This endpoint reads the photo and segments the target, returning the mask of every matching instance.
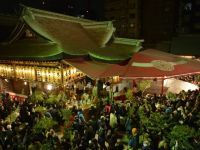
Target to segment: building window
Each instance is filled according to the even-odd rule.
[[[187,11],[191,11],[192,9],[192,3],[189,2],[185,4],[184,9]]]

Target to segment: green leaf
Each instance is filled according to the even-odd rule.
[[[189,139],[194,137],[196,136],[195,129],[190,127],[187,125],[176,125],[168,135],[168,137],[170,140],[170,145],[171,147],[175,145],[175,141],[178,141],[178,149],[190,150],[194,149],[189,140]]]
[[[37,133],[42,131],[43,129],[48,130],[52,128],[53,126],[57,125],[57,122],[50,118],[44,117],[42,118],[38,121],[37,122],[34,127],[35,131],[36,133],[37,131]]]
[[[62,116],[65,121],[68,122],[72,113],[71,110],[67,109],[61,109]]]
[[[6,117],[5,122],[7,122],[11,123],[15,121],[19,115],[19,110],[20,112],[19,106],[18,106],[15,111],[14,111],[9,115]]]
[[[151,80],[141,80],[138,85],[138,89],[143,92],[147,89],[150,88],[153,81]]]
[[[47,108],[42,106],[38,106],[35,108],[35,112],[39,112],[43,114],[44,113],[47,111]]]

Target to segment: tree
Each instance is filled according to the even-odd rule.
[[[7,122],[11,123],[15,121],[19,115],[19,110],[20,112],[19,106],[18,106],[15,111],[14,111],[9,115],[5,118],[5,122]]]
[[[195,149],[191,143],[191,141],[190,140],[195,137],[196,137],[195,129],[190,127],[187,125],[176,125],[168,135],[168,137],[170,140],[170,147],[173,147],[175,144],[177,147],[177,149],[182,150],[191,150]]]
[[[148,130],[153,132],[154,133],[160,133],[164,131],[169,125],[168,123],[167,125],[167,120],[164,115],[157,112],[152,112],[150,115],[150,117],[148,117],[144,115],[140,116],[141,118],[141,122]]]
[[[50,118],[44,117],[42,118],[38,121],[37,122],[34,127],[36,133],[38,133],[42,132],[43,128],[45,130],[49,130],[50,129],[54,126],[57,125],[57,122]]]
[[[150,88],[153,81],[151,80],[141,80],[139,84],[138,83],[138,88],[141,92],[142,90],[142,94],[149,88]]]

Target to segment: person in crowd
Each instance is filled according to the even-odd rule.
[[[131,149],[136,150],[137,150],[138,146],[139,140],[138,132],[136,128],[132,128],[132,135],[130,136],[128,145]]]
[[[90,99],[90,97],[88,93],[88,89],[87,91],[86,89],[81,98],[82,100],[82,104],[87,104],[91,102]]]
[[[51,146],[47,149],[73,149],[71,150],[81,149],[98,150],[96,149],[120,150],[129,148],[134,149],[150,150],[155,149],[172,149],[168,135],[176,125],[187,126],[196,130],[199,130],[199,90],[194,91],[182,92],[176,95],[176,97],[173,101],[167,99],[165,95],[152,95],[144,96],[136,93],[134,101],[130,101],[118,104],[114,101],[110,102],[109,100],[104,102],[99,99],[97,105],[89,108],[90,109],[79,108],[75,106],[67,107],[58,103],[48,104],[45,101],[41,102],[32,102],[27,100],[22,103],[18,103],[9,99],[5,94],[0,104],[0,144],[2,149],[43,149],[43,146]],[[58,124],[47,129],[43,128],[41,130],[37,130],[36,125],[43,117],[54,121]],[[161,123],[167,121],[162,127],[160,132],[154,132],[160,129],[158,125],[155,129],[150,126],[155,123],[151,119],[155,113],[165,120],[159,120]],[[65,114],[65,119],[68,115],[68,120],[63,121],[62,109],[70,109],[70,115]],[[198,137],[191,137],[189,142],[198,148]],[[45,107],[45,111],[38,111],[38,107]],[[180,142],[177,140],[178,144],[174,144],[177,150],[179,148]],[[144,138],[141,140],[144,134],[148,134],[148,138]],[[64,137],[62,129],[67,133]],[[46,126],[46,124],[42,124],[42,126]]]
[[[101,149],[103,150],[107,150],[107,148],[105,144],[106,139],[106,135],[105,126],[102,124],[99,129],[98,132],[98,144],[99,144]]]

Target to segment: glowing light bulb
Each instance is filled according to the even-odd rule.
[[[53,89],[53,85],[49,84],[47,86],[47,90],[51,91]]]

